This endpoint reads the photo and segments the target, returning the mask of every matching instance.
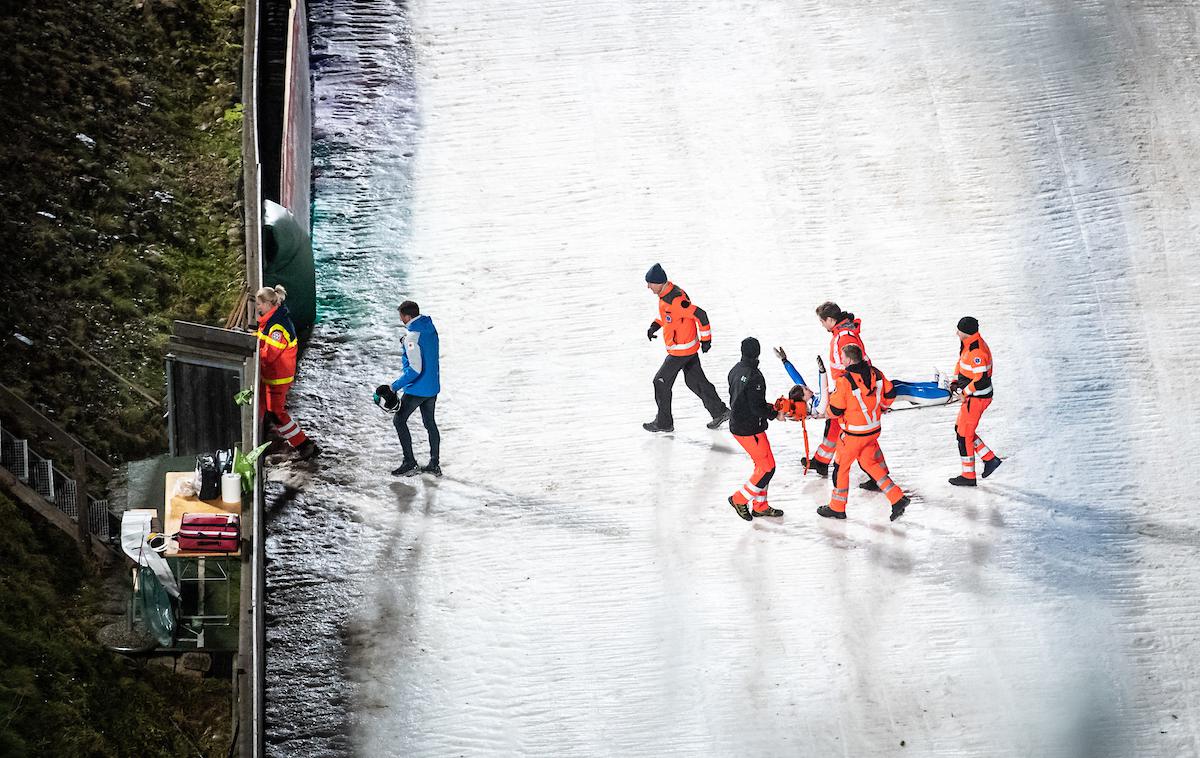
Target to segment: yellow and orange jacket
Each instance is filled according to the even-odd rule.
[[[701,349],[701,342],[711,342],[711,328],[707,313],[690,301],[686,292],[668,280],[659,298],[659,318],[653,322],[663,329],[664,341],[668,354],[678,356],[693,355]]]
[[[293,381],[297,359],[298,343],[295,334],[295,327],[285,306],[281,304],[259,319],[256,336],[260,342],[260,380],[268,386],[290,385]]]
[[[835,381],[844,375],[847,367],[843,363],[841,352],[846,345],[856,345],[862,350],[865,361],[870,361],[860,335],[861,327],[861,320],[851,317],[837,324],[831,334],[829,361],[831,378]]]
[[[842,375],[836,381],[834,390],[829,399],[828,413],[840,419],[843,433],[854,436],[866,436],[879,433],[881,426],[880,418],[883,412],[890,408],[896,396],[896,391],[891,382],[877,369],[864,361],[846,367]]]
[[[991,398],[993,393],[992,377],[993,363],[990,348],[978,333],[961,342],[959,361],[957,367],[957,383],[961,386],[964,397]]]

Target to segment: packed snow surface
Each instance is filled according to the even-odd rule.
[[[1182,0],[952,0],[946,1],[512,0],[490,3],[323,0],[314,7],[316,229],[322,315],[293,397],[297,418],[326,450],[316,467],[280,466],[269,528],[272,755],[813,756],[1180,756],[1200,753],[1200,520],[1196,515],[1200,350],[1200,78],[1197,4]],[[829,481],[801,473],[799,425],[775,423],[769,433],[780,468],[769,490],[783,520],[742,522],[725,503],[752,467],[727,430],[709,432],[700,402],[678,382],[675,434],[652,437],[639,426],[654,416],[651,382],[664,351],[644,336],[657,308],[641,277],[657,261],[713,318],[714,347],[702,363],[721,393],[743,336],[785,347],[806,375],[829,342],[812,309],[827,298],[858,314],[873,362],[894,378],[923,378],[956,362],[958,317],[976,315],[995,354],[996,398],[979,432],[1007,462],[974,492],[948,486],[958,469],[951,407],[887,415],[881,442],[894,476],[918,501],[894,524],[882,495],[851,489],[847,522],[818,519]],[[371,388],[400,374],[398,301],[415,298],[442,333],[442,479],[390,477],[401,457],[390,418],[370,403]],[[762,366],[772,398],[790,385],[779,363],[765,352]]]

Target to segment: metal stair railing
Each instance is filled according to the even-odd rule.
[[[5,411],[4,416],[15,418],[28,430],[43,432],[56,449],[72,452],[71,475],[56,465],[54,461],[31,448],[28,441],[10,430],[0,417],[0,464],[18,484],[28,488],[22,499],[43,500],[43,505],[35,507],[48,517],[55,515],[42,508],[53,508],[74,523],[75,530],[72,535],[86,548],[93,538],[107,546],[112,535],[107,499],[99,498],[88,492],[89,468],[100,477],[93,480],[107,482],[113,473],[105,462],[6,388],[0,385],[0,410]],[[51,521],[68,531],[61,517],[53,517]],[[81,507],[86,511],[85,525],[79,525]],[[84,496],[80,497],[80,478],[84,481]]]
[[[55,466],[52,459],[43,457],[29,447],[27,440],[20,439],[3,427],[4,422],[0,421],[0,465],[12,472],[17,479],[31,487],[40,496],[74,521],[78,521],[77,489],[76,480]],[[110,524],[107,499],[96,498],[89,493],[89,532],[107,542],[112,533]]]

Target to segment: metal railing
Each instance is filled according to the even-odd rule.
[[[0,465],[9,471],[21,482],[27,485],[46,501],[72,520],[78,522],[79,500],[76,480],[54,465],[54,461],[39,454],[30,447],[27,440],[19,438],[0,423]],[[88,493],[88,531],[106,542],[111,534],[107,499],[97,498]]]

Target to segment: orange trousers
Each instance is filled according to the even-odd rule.
[[[287,442],[293,448],[298,447],[308,439],[297,423],[286,410],[286,398],[292,383],[281,385],[263,385],[265,389],[265,394],[263,406],[264,413],[274,416],[278,425],[276,430]]]
[[[864,471],[876,481],[881,492],[886,495],[891,504],[895,504],[904,496],[904,492],[892,481],[882,451],[878,444],[878,432],[872,435],[862,436],[843,434],[837,444],[831,471],[833,486],[829,507],[833,511],[845,512],[848,498],[850,468],[856,460]]]
[[[812,461],[819,463],[829,463],[834,456],[841,433],[841,427],[840,420],[836,417],[831,416],[826,422],[824,437],[820,445],[813,456]]]
[[[768,509],[767,487],[775,472],[776,464],[767,435],[763,432],[754,435],[742,436],[734,435],[734,439],[743,447],[750,456],[754,464],[754,470],[744,486],[732,495],[733,501],[739,505],[752,504],[752,510],[760,512]]]
[[[975,456],[978,455],[986,461],[992,460],[996,455],[984,443],[976,431],[982,415],[992,401],[991,397],[982,398],[966,397],[962,403],[956,420],[955,429],[962,467],[962,477],[969,479],[976,479]]]

